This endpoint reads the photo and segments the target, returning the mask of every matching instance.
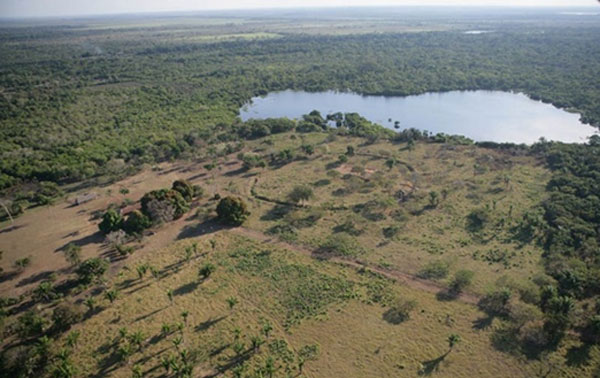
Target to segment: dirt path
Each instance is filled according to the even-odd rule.
[[[328,257],[327,261],[357,269],[367,269],[390,279],[399,281],[412,288],[432,293],[437,294],[446,290],[444,286],[436,282],[419,278],[414,275],[396,270],[381,268],[362,261],[346,259],[338,257]],[[259,231],[241,227],[228,230],[239,235],[265,243],[276,245],[282,248],[298,252],[311,257],[319,256],[318,251],[300,245],[288,243],[267,235]],[[470,304],[477,304],[480,298],[477,295],[469,293],[462,293],[455,299]]]

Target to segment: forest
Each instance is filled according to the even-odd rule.
[[[184,42],[121,32],[117,29],[91,29],[62,26],[30,27],[6,27],[0,31],[0,52],[4,58],[0,64],[0,134],[0,188],[15,197],[13,188],[25,188],[25,192],[35,190],[38,182],[72,183],[101,176],[110,176],[139,166],[197,153],[201,147],[189,143],[194,135],[208,136],[215,127],[235,124],[239,107],[255,96],[282,89],[325,90],[349,90],[364,94],[405,95],[434,91],[488,89],[522,92],[560,107],[580,112],[583,122],[600,125],[599,93],[600,49],[597,43],[598,28],[591,26],[576,28],[569,24],[550,29],[535,23],[526,27],[508,24],[496,32],[476,37],[455,31],[390,34],[338,35],[283,34],[276,38],[236,39],[210,43]]]

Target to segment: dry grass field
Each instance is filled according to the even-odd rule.
[[[307,134],[287,133],[247,142],[242,152],[268,156],[289,148],[296,158],[275,166],[244,170],[238,152],[204,161],[179,161],[146,168],[136,175],[104,187],[85,189],[99,194],[99,198],[79,206],[70,205],[77,192],[51,206],[34,209],[0,228],[0,247],[5,277],[0,284],[1,297],[26,297],[50,276],[58,284],[75,275],[61,252],[70,242],[82,246],[82,257],[104,256],[113,259],[103,283],[79,289],[67,299],[81,305],[89,298],[95,298],[95,306],[70,331],[80,335],[70,354],[79,376],[174,376],[185,361],[193,363],[193,376],[271,376],[344,377],[391,376],[487,377],[578,376],[589,373],[590,366],[564,363],[570,359],[564,348],[532,360],[497,350],[491,340],[496,320],[488,321],[474,303],[499,281],[526,288],[543,270],[540,264],[541,249],[533,244],[521,245],[510,230],[539,200],[550,174],[535,158],[472,146],[418,142],[414,148],[385,141],[367,145],[362,139],[318,133]],[[136,249],[127,259],[113,253],[98,230],[98,216],[112,203],[135,202],[147,191],[166,187],[179,178],[204,187],[205,194],[183,218],[155,228],[141,239],[130,244]],[[224,228],[213,220],[216,194],[239,196],[248,203],[251,215],[241,228]],[[441,295],[453,274],[463,268],[475,272],[473,284],[460,296],[450,301]],[[313,197],[295,206],[288,205],[290,192],[300,184],[312,188]],[[422,279],[422,269],[435,261],[449,267],[445,278]],[[478,208],[490,213],[484,228],[475,231],[469,227],[469,215]],[[391,318],[390,311],[399,302],[412,304],[409,316],[401,322]],[[30,304],[49,315],[59,301]],[[32,263],[20,271],[12,263],[28,255]],[[6,318],[4,326],[9,328],[28,306]],[[19,348],[14,336],[3,341],[4,348]],[[69,344],[67,332],[54,342],[58,348]],[[313,155],[302,154],[300,145],[315,145]],[[447,337],[459,334],[461,342],[450,348]],[[208,264],[215,269],[207,278],[198,274]],[[112,290],[118,295],[111,303],[103,293]],[[212,160],[217,167],[210,171],[204,166]],[[341,159],[351,145],[355,153]],[[299,355],[305,357],[301,372]]]

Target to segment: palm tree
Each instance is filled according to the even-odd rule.
[[[255,353],[257,353],[259,350],[262,344],[264,344],[265,341],[258,335],[254,336],[252,336],[250,340],[251,342],[252,347]]]
[[[228,297],[226,300],[226,301],[228,305],[230,310],[233,310],[234,307],[238,302],[237,298],[233,297]]]
[[[88,308],[88,309],[91,314],[94,310],[95,309],[96,301],[93,297],[89,297],[85,299],[84,303]]]
[[[132,368],[132,377],[135,378],[142,378],[143,376],[143,372],[141,366],[137,364],[135,364]]]
[[[206,279],[216,270],[216,266],[214,264],[210,263],[207,263],[199,269],[199,274],[202,279]]]
[[[127,337],[129,333],[127,328],[125,327],[120,327],[118,331],[119,335],[118,336],[118,340],[122,340],[126,338],[128,338]]]
[[[161,327],[161,332],[165,338],[168,334],[172,333],[171,332],[171,325],[167,323],[163,323]]]
[[[461,340],[461,339],[460,335],[456,334],[452,334],[448,336],[448,341],[449,349],[448,353],[453,350],[453,347],[458,344]]]
[[[272,377],[276,370],[275,363],[275,359],[274,361],[273,357],[269,356],[266,360],[265,363],[265,367],[264,369],[269,378],[273,378]]]
[[[269,321],[265,321],[262,328],[262,331],[266,338],[268,339],[270,334],[273,329],[273,327]]]
[[[165,370],[166,376],[169,373],[172,366],[172,362],[173,358],[172,356],[166,357],[168,356],[163,356],[161,360],[161,364],[162,366]]]
[[[143,265],[138,265],[136,268],[136,270],[138,274],[139,280],[142,280],[144,276],[148,269],[148,266],[145,264],[141,264]]]
[[[142,345],[145,338],[143,332],[141,331],[137,331],[133,333],[132,333],[129,338],[131,343],[137,346],[139,352],[142,348]]]
[[[66,342],[67,346],[71,347],[69,348],[74,348],[77,344],[78,340],[80,336],[80,331],[76,330],[74,330],[67,335]]]
[[[176,349],[179,351],[179,348],[183,341],[182,337],[180,335],[172,340],[172,342]]]
[[[117,299],[118,295],[118,291],[115,289],[110,289],[105,292],[105,296],[109,301],[111,304]]]
[[[187,319],[189,315],[189,311],[185,310],[181,313],[181,315],[184,321],[185,325],[187,325]]]

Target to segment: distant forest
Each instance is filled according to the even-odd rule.
[[[239,107],[254,96],[285,89],[353,91],[364,94],[407,95],[433,91],[481,89],[522,91],[531,97],[580,112],[584,122],[600,126],[600,59],[599,28],[591,26],[576,28],[568,26],[549,28],[540,22],[538,26],[509,25],[489,34],[469,35],[456,31],[393,34],[333,35],[280,34],[275,38],[225,40],[221,42],[205,43],[144,37],[147,32],[160,32],[160,28],[118,29],[92,29],[64,26],[30,27],[6,27],[0,30],[0,173],[0,190],[6,191],[33,182],[73,183],[95,177],[125,172],[127,168],[197,153],[205,141],[210,141],[214,127],[236,125]]]

